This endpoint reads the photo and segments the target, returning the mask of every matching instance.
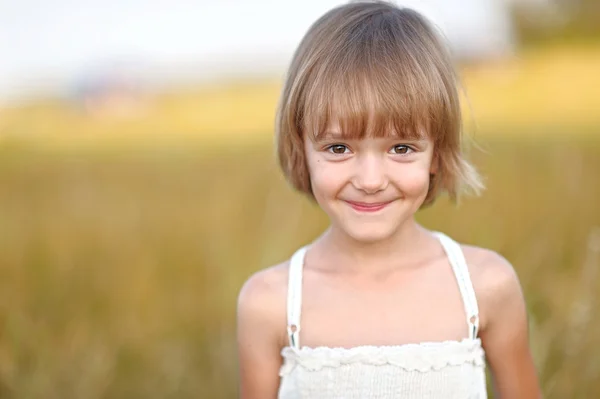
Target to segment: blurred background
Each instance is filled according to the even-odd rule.
[[[294,49],[312,21],[341,1],[292,1],[62,0],[0,0],[0,399],[237,398],[237,369],[235,347],[235,304],[241,284],[255,271],[286,259],[299,246],[316,237],[328,224],[323,212],[286,186],[274,161],[273,120],[283,74]],[[512,262],[523,284],[530,316],[531,342],[546,398],[600,398],[600,7],[598,0],[426,0],[396,2],[422,11],[445,32],[457,60],[464,90],[465,133],[470,143],[470,157],[486,178],[487,190],[480,198],[465,198],[455,207],[444,198],[417,216],[426,227],[444,231],[458,240],[498,251]]]

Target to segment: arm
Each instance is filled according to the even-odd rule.
[[[518,278],[511,265],[501,256],[494,254],[486,265],[486,301],[487,322],[480,334],[493,377],[495,391],[498,398],[517,399],[529,399],[542,397],[534,364],[529,345],[528,321],[524,298]]]
[[[282,346],[282,337],[279,331],[285,324],[279,316],[282,306],[285,306],[285,299],[278,295],[276,285],[269,273],[273,274],[273,270],[268,269],[252,276],[243,286],[238,297],[237,322],[237,338],[240,380],[240,399],[267,399],[276,398],[279,385],[279,369],[281,365],[280,350]]]

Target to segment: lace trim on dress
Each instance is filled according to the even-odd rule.
[[[429,342],[391,346],[359,346],[351,348],[312,347],[304,347],[298,349],[287,346],[281,352],[284,362],[280,370],[280,376],[288,375],[297,365],[311,371],[316,371],[329,367],[334,368],[353,363],[359,363],[377,366],[392,365],[408,371],[427,372],[433,370],[438,370],[451,366],[458,366],[464,364],[472,364],[476,366],[485,366],[485,357],[480,338],[457,341]]]

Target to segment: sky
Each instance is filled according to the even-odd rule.
[[[329,0],[255,0],[251,1],[231,0],[0,0],[0,101],[5,101],[35,92],[64,86],[93,72],[116,64],[125,69],[144,71],[154,79],[169,80],[186,79],[188,75],[216,76],[220,74],[283,71],[294,49],[312,22],[329,9],[345,2]],[[489,43],[477,44],[483,40],[502,42],[506,29],[501,4],[503,0],[396,0],[397,4],[409,6],[422,12],[435,22],[455,42],[490,47]]]

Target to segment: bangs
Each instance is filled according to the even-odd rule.
[[[323,56],[319,65],[307,74],[301,103],[302,131],[314,140],[320,140],[333,126],[341,130],[337,132],[347,139],[361,139],[367,137],[396,137],[404,139],[420,139],[428,137],[437,142],[452,123],[459,120],[456,99],[454,75],[440,60],[443,56],[436,51],[422,52],[426,45],[415,41],[427,39],[423,32],[412,32],[417,28],[411,24],[397,25],[383,14],[372,17],[371,29],[349,30],[347,39],[339,49]]]
[[[385,137],[396,137],[404,139],[421,139],[428,135],[429,127],[429,112],[426,102],[407,93],[404,87],[379,87],[375,84],[378,80],[368,77],[372,82],[367,81],[365,76],[356,79],[341,78],[337,81],[330,81],[331,88],[315,93],[315,98],[307,99],[304,124],[304,129],[312,140],[320,140],[333,129],[345,139],[362,139],[368,137],[378,138]],[[401,82],[396,82],[396,86],[400,86]]]

